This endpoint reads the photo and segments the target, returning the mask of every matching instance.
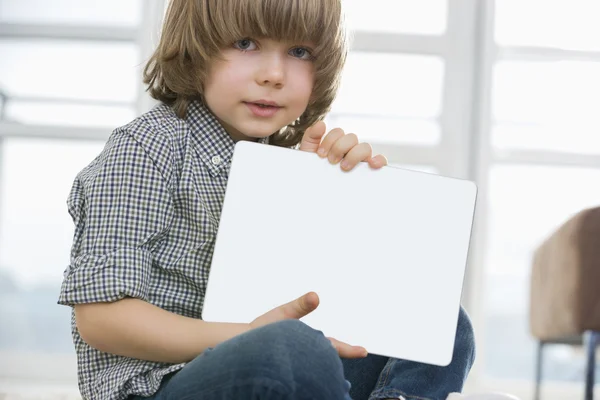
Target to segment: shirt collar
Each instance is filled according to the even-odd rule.
[[[219,175],[224,170],[229,168],[233,154],[235,143],[213,114],[207,108],[197,100],[190,103],[186,119],[191,131],[192,141],[197,149],[201,160],[206,165],[213,176]],[[257,140],[260,143],[268,144],[269,137]]]

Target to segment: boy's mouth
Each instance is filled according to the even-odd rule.
[[[249,102],[244,102],[248,104],[253,104],[263,108],[281,108],[281,106],[275,102],[266,100],[259,100],[255,101]]]
[[[262,118],[274,116],[282,107],[278,104],[274,102],[265,100],[257,100],[259,101],[248,102],[244,102],[254,116],[259,117],[264,117]]]

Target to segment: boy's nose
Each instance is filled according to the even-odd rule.
[[[284,83],[285,75],[284,59],[279,55],[271,54],[264,57],[257,73],[257,83],[260,85],[270,85],[276,87],[282,87]]]

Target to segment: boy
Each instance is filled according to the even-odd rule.
[[[465,313],[461,313],[453,363],[446,369],[367,355],[365,349],[327,338],[297,320],[318,307],[318,295],[310,293],[264,314],[249,324],[206,323],[200,319],[207,279],[234,143],[243,139],[314,152],[349,171],[361,160],[378,169],[388,163],[383,156],[372,157],[370,145],[359,143],[355,135],[336,129],[326,135],[322,121],[334,98],[347,52],[339,0],[173,0],[169,6],[159,46],[146,67],[145,80],[153,97],[162,104],[113,133],[102,153],[76,177],[69,199],[69,209],[76,226],[70,266],[66,271],[59,303],[73,306],[72,330],[78,358],[80,388],[85,398],[119,400],[129,398],[177,399],[256,398],[322,399],[375,398],[445,398],[449,392],[460,390],[473,359],[472,331]],[[297,205],[290,205],[290,212],[300,212]]]

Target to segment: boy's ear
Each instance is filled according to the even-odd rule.
[[[313,125],[308,128],[304,133],[300,146],[300,150],[316,153],[318,149],[322,139],[326,131],[326,124],[322,121],[318,121]]]

